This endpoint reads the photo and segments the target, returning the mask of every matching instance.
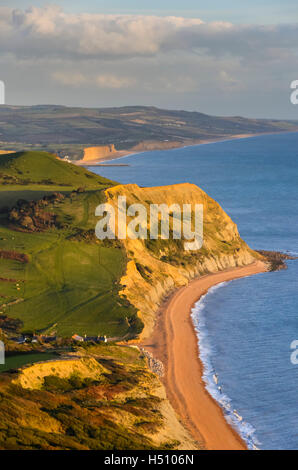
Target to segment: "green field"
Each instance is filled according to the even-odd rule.
[[[0,364],[0,373],[8,371],[12,369],[17,369],[25,365],[48,360],[57,358],[57,355],[54,353],[34,353],[30,354],[19,354],[12,356],[6,357],[5,364],[3,365]]]
[[[45,211],[55,216],[58,225],[43,231],[21,231],[20,227],[10,224],[5,213],[0,218],[0,252],[15,252],[28,255],[29,262],[22,262],[16,259],[0,259],[0,315],[20,319],[23,323],[22,332],[55,332],[61,336],[70,336],[74,333],[92,335],[106,335],[114,338],[135,334],[139,327],[135,309],[126,300],[119,297],[119,280],[125,271],[126,263],[125,252],[117,242],[103,242],[95,239],[94,234],[96,219],[94,215],[96,206],[104,200],[103,189],[114,184],[100,177],[89,178],[87,171],[70,164],[61,162],[51,155],[40,153],[34,155],[21,154],[8,164],[9,156],[0,156],[0,175],[16,174],[18,168],[23,167],[23,173],[30,171],[29,178],[35,181],[41,180],[47,173],[52,179],[56,190],[66,186],[57,186],[57,182],[72,184],[71,179],[78,169],[82,179],[75,179],[76,186],[84,186],[85,180],[91,181],[90,186],[82,193],[63,192],[67,195],[63,201],[49,203]],[[45,194],[49,194],[48,188],[43,192],[39,185],[35,193],[32,181],[29,185],[19,184],[20,191],[7,190],[5,185],[0,186],[1,206],[14,204],[17,199],[38,200]],[[65,173],[60,176],[60,170]]]
[[[35,185],[42,187],[46,187],[49,189],[60,187],[67,188],[70,190],[81,186],[87,189],[99,189],[113,184],[113,182],[92,173],[79,166],[76,166],[60,160],[55,155],[45,152],[26,151],[13,154],[0,155],[0,182],[2,186],[15,187],[22,186],[25,190],[35,189]]]

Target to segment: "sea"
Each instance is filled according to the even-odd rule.
[[[192,317],[199,341],[201,359],[204,365],[204,378],[208,391],[222,406],[227,420],[238,432],[247,443],[249,449],[298,449],[298,366],[291,362],[292,342],[298,339],[298,260],[287,261],[288,269],[272,273],[264,273],[215,286],[197,302],[192,312]],[[216,200],[237,224],[242,238],[254,249],[275,250],[298,256],[298,133],[284,133],[211,143],[164,151],[152,151],[125,157],[114,162],[130,165],[121,167],[90,167],[89,169],[106,177],[124,183],[136,183],[141,186],[156,186],[187,182],[195,183]]]

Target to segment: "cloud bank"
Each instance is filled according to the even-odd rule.
[[[227,22],[205,22],[200,18],[165,17],[134,15],[108,15],[81,13],[77,14],[66,13],[60,7],[51,5],[44,8],[31,7],[27,11],[0,6],[0,63],[2,71],[6,67],[7,74],[17,70],[24,74],[24,78],[30,83],[30,69],[32,74],[32,94],[37,76],[53,86],[74,88],[81,87],[115,91],[125,90],[127,99],[141,96],[156,102],[156,94],[161,93],[171,95],[193,93],[214,97],[215,92],[226,93],[235,100],[239,98],[239,94],[246,90],[248,94],[270,82],[272,93],[282,86],[282,80],[292,80],[298,56],[297,51],[298,24],[265,26],[255,25],[237,25]],[[135,95],[127,95],[132,90]]]
[[[44,8],[32,7],[25,11],[4,7],[0,9],[0,49],[2,53],[8,52],[20,57],[38,57],[43,56],[87,59],[91,58],[117,60],[121,58],[148,57],[172,51],[203,52],[216,56],[223,54],[231,54],[238,57],[246,55],[258,56],[266,51],[274,58],[296,47],[298,32],[298,25],[276,25],[270,26],[236,25],[226,22],[216,22],[206,23],[200,19],[193,18],[122,15],[78,14],[65,13],[59,6],[49,6]]]

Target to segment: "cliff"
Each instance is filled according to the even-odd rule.
[[[202,204],[204,209],[204,245],[199,251],[184,251],[184,240],[129,240],[125,240],[123,250],[118,241],[64,241],[55,251],[53,238],[46,252],[45,234],[40,235],[43,257],[40,262],[37,256],[36,234],[26,234],[26,238],[34,235],[34,254],[39,267],[34,289],[45,275],[40,268],[44,262],[47,278],[52,271],[50,290],[59,291],[60,303],[54,298],[50,310],[48,296],[43,302],[38,292],[38,309],[30,308],[30,313],[35,310],[38,315],[34,321],[40,321],[42,304],[46,305],[50,315],[44,319],[45,325],[52,324],[54,311],[58,309],[59,316],[55,327],[65,334],[74,329],[80,333],[80,327],[85,331],[110,331],[109,336],[123,338],[136,321],[136,309],[144,324],[142,339],[150,335],[155,321],[157,309],[167,294],[176,288],[185,285],[194,277],[236,266],[244,266],[264,257],[249,248],[241,238],[236,225],[217,203],[194,184],[182,184],[164,187],[144,188],[131,184],[111,187],[104,191],[106,201],[116,207],[118,196],[127,196],[127,205],[142,203],[149,213],[150,204],[192,204]],[[20,370],[18,375],[8,373],[0,384],[0,394],[5,394],[5,400],[0,400],[0,447],[12,449],[90,449],[95,450],[116,448],[120,450],[137,449],[194,449],[198,446],[184,428],[167,398],[166,392],[157,376],[148,369],[145,355],[136,348],[108,343],[106,344],[76,346],[79,350],[59,360],[33,364]],[[97,219],[94,214],[96,206],[104,200],[102,190],[72,193],[51,209],[63,221],[71,224],[64,233],[59,227],[59,237],[69,236],[69,227],[78,227],[86,233],[94,228]],[[87,305],[92,300],[92,310],[81,309],[77,316],[71,317],[77,294],[81,305],[83,295]],[[73,290],[61,289],[60,284],[52,285],[52,278],[62,272],[64,285],[71,286]],[[63,290],[68,293],[67,302],[69,310],[61,311]],[[163,374],[159,364],[150,365],[153,372]],[[24,310],[15,311],[14,317],[19,318]],[[3,277],[19,278],[4,271]],[[77,259],[73,263],[74,250]],[[103,295],[98,296],[101,286]]]
[[[87,162],[93,162],[110,156],[115,153],[116,153],[116,150],[114,144],[110,144],[112,145],[105,145],[92,147],[88,147],[84,149],[84,156],[82,162],[86,163]]]
[[[155,314],[165,296],[174,289],[186,284],[194,277],[223,270],[227,268],[247,265],[258,259],[264,259],[261,255],[251,250],[241,238],[236,225],[217,203],[202,190],[195,185],[189,183],[163,187],[141,188],[134,184],[116,186],[105,191],[108,202],[116,207],[118,196],[127,196],[127,206],[136,203],[142,203],[147,209],[148,214],[150,204],[190,204],[202,204],[204,209],[204,245],[199,251],[184,251],[184,243],[180,240],[125,240],[124,243],[128,258],[127,270],[121,281],[123,288],[120,293],[128,299],[130,303],[136,307],[145,327],[142,333],[142,339],[150,335],[155,322]]]

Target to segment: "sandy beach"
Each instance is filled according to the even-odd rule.
[[[82,166],[101,166],[101,164],[116,161],[124,157],[141,154],[145,153],[149,151],[162,150],[170,150],[192,146],[203,145],[224,142],[232,140],[237,140],[250,138],[259,136],[264,135],[273,135],[282,133],[278,132],[272,133],[241,134],[229,135],[222,137],[207,139],[194,140],[187,142],[181,142],[181,145],[168,149],[160,147],[157,144],[156,148],[149,150],[141,150],[137,151],[133,149],[129,150],[125,150],[117,151],[108,155],[103,156],[99,157],[94,160],[84,160],[74,161],[75,164]]]
[[[223,282],[267,271],[267,265],[259,260],[251,265],[227,270],[201,277],[192,281],[186,286],[173,293],[160,309],[152,336],[141,345],[152,353],[154,357],[162,361],[165,367],[165,374],[162,380],[166,388],[168,399],[196,441],[204,448],[208,450],[244,450],[248,447],[233,428],[229,426],[219,405],[208,393],[202,378],[203,366],[199,358],[198,342],[190,314],[192,308],[199,298],[207,292],[210,287]]]

